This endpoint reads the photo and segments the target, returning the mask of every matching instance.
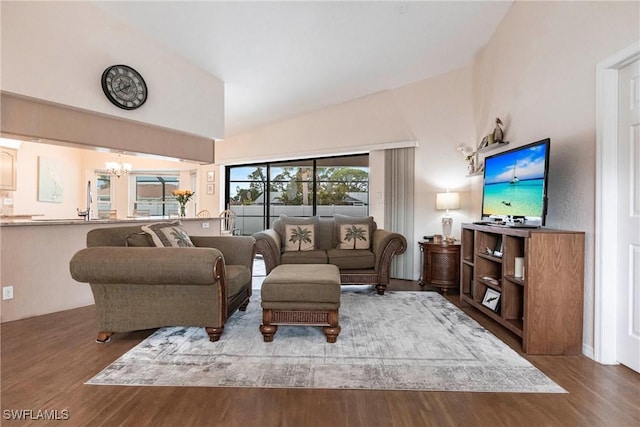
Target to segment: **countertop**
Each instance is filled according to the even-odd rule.
[[[94,219],[87,221],[81,218],[63,219],[18,219],[20,218],[8,219],[5,217],[0,217],[0,227],[25,226],[39,226],[62,225],[68,225],[115,224],[164,222],[178,220],[178,218],[156,217],[145,217],[121,219]],[[215,218],[180,218],[179,220],[183,222],[188,221],[208,221],[219,220]]]
[[[9,220],[23,220],[27,219],[28,220],[35,216],[45,216],[42,214],[0,214],[0,221]]]

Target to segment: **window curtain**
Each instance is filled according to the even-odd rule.
[[[384,228],[401,234],[407,239],[407,251],[402,255],[394,257],[391,268],[391,277],[400,279],[413,280],[414,248],[414,190],[415,148],[390,149],[385,151],[385,178],[384,201],[385,207]]]

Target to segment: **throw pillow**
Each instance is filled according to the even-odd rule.
[[[286,238],[284,241],[284,251],[307,251],[314,250],[315,246],[315,227],[312,225],[297,225],[287,224],[285,227],[285,232]]]
[[[370,236],[373,235],[377,228],[377,226],[372,216],[364,217],[355,217],[344,215],[339,214],[335,214],[334,217],[335,227],[334,236],[333,247],[337,247],[341,242],[341,237],[342,233],[340,227],[343,225],[368,225],[368,249],[371,244],[371,240]]]
[[[337,247],[339,249],[368,249],[370,245],[369,225],[365,224],[341,224],[339,230],[339,243]]]
[[[150,236],[156,247],[192,247],[196,246],[192,242],[187,232],[182,225],[180,221],[174,221],[172,222],[156,223],[142,226],[141,229]]]
[[[314,235],[313,239],[314,243],[314,250],[317,240],[315,237],[315,233],[318,227],[319,217],[289,217],[285,215],[280,215],[279,219],[274,222],[274,229],[280,236],[282,244],[282,250],[285,250],[286,243],[289,238],[286,231],[286,225],[303,226],[312,229]]]

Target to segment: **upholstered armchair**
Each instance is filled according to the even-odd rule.
[[[223,332],[226,320],[237,310],[245,311],[251,295],[252,270],[255,251],[255,241],[252,237],[238,236],[183,236],[194,246],[184,247],[157,247],[140,225],[90,230],[87,236],[87,248],[78,251],[70,261],[71,276],[77,281],[89,283],[94,296],[97,312],[99,332],[97,342],[108,342],[113,333],[156,328],[166,326],[193,326],[204,327],[212,342],[219,340]]]

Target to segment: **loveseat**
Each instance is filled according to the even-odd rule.
[[[405,237],[400,234],[378,228],[372,217],[353,217],[335,214],[333,218],[318,217],[299,218],[282,215],[273,224],[273,228],[255,233],[257,252],[263,256],[267,274],[279,264],[334,264],[339,268],[342,285],[351,284],[375,285],[378,294],[383,295],[389,282],[391,263],[394,256],[405,252],[407,245]]]
[[[189,236],[178,221],[170,223],[161,223],[93,229],[87,233],[87,248],[78,251],[70,260],[70,273],[76,281],[89,283],[94,296],[97,312],[99,333],[97,341],[104,342],[109,340],[113,333],[149,329],[167,326],[196,326],[205,328],[211,341],[218,341],[223,332],[226,319],[237,310],[246,310],[251,294],[253,260],[255,253],[255,240],[249,236]]]

